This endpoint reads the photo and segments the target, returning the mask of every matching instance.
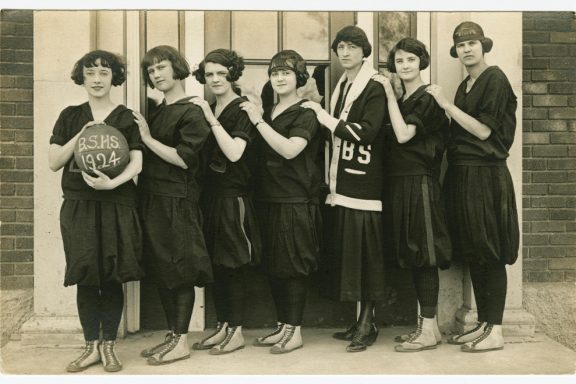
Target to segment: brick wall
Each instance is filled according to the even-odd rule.
[[[523,17],[523,89],[524,93],[523,108],[523,203],[524,282],[576,282],[576,18],[573,12],[524,12]]]
[[[33,282],[33,10],[1,10],[0,15],[0,148],[1,152],[0,163],[0,219],[2,223],[0,229],[0,289],[33,288]]]

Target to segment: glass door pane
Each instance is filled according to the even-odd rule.
[[[277,12],[261,12],[233,11],[231,23],[232,27],[231,40],[232,49],[236,51],[245,58],[254,59],[264,59],[268,60],[278,51],[278,19]]]
[[[283,49],[292,49],[296,51],[306,60],[330,60],[329,25],[329,12],[285,12],[283,15]]]

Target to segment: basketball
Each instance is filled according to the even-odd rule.
[[[77,140],[74,150],[75,161],[80,169],[95,177],[93,169],[97,169],[111,178],[118,176],[125,168],[130,160],[129,149],[127,141],[123,134],[117,129],[111,126],[104,124],[99,124],[87,127]]]

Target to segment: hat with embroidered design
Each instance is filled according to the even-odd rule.
[[[493,43],[491,39],[484,36],[484,32],[480,25],[476,23],[469,21],[465,21],[458,25],[455,29],[453,35],[453,39],[454,43],[450,50],[450,55],[455,58],[459,57],[457,56],[456,46],[461,42],[473,40],[477,40],[481,42],[483,48],[483,52],[488,52],[492,49]]]

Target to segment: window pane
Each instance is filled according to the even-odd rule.
[[[283,41],[284,49],[292,49],[296,51],[306,60],[329,60],[329,16],[328,12],[286,12],[284,15],[284,28]]]
[[[249,100],[261,106],[263,98],[268,100],[269,98],[268,85],[265,90],[264,86],[268,81],[267,66],[261,65],[247,65],[241,77],[236,83],[239,87],[243,96],[247,96]]]
[[[269,59],[277,52],[278,32],[277,12],[252,12],[244,11],[238,12],[234,11],[232,14],[232,49],[235,50],[246,59]]]
[[[378,16],[379,18],[378,28],[379,40],[379,62],[386,62],[388,57],[388,53],[398,41],[405,37],[410,37],[411,31],[411,16],[412,12],[379,12]]]

